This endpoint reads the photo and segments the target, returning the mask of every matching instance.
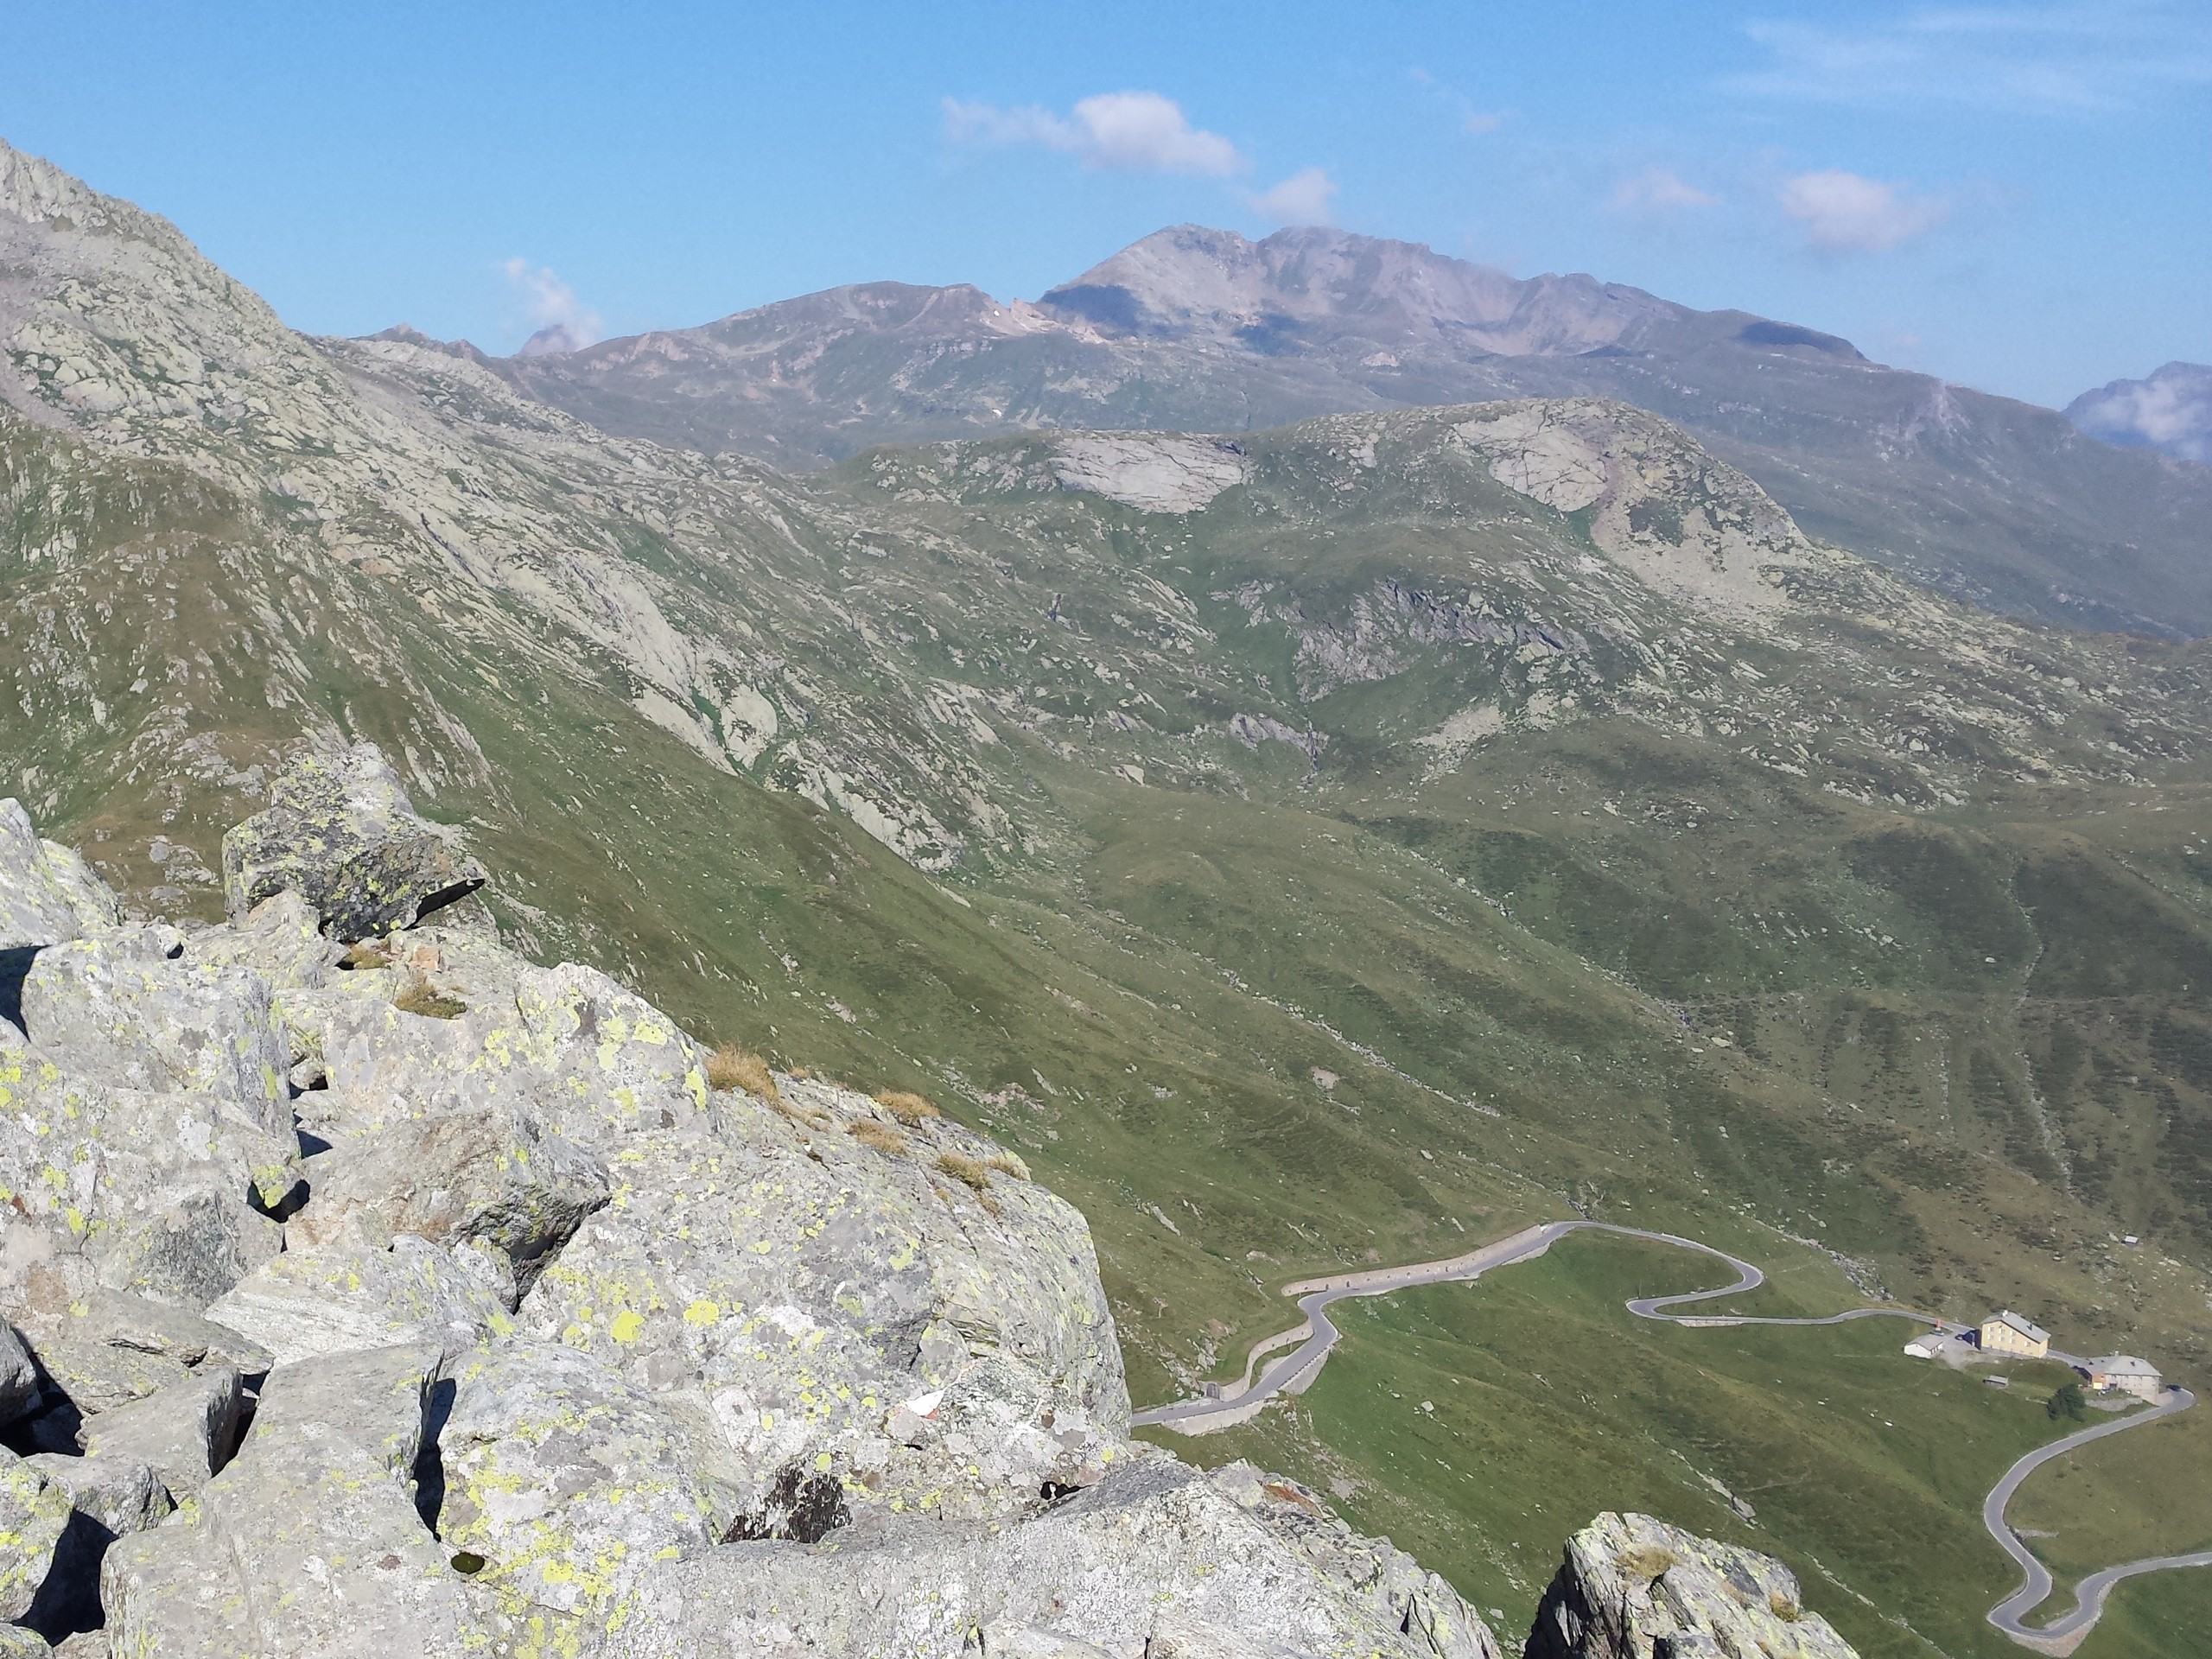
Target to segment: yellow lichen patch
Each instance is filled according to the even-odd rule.
[[[711,1326],[721,1318],[721,1310],[715,1301],[702,1298],[695,1300],[687,1306],[683,1316],[685,1324],[696,1327],[702,1328]]]

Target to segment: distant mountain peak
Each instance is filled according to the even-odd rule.
[[[1615,345],[1647,321],[1688,315],[1647,293],[1580,275],[1518,279],[1503,270],[1440,255],[1426,245],[1319,227],[1293,227],[1255,242],[1228,231],[1184,224],[1147,236],[1039,300],[1047,313],[1081,320],[1110,334],[1210,335],[1259,346],[1321,331],[1368,339],[1384,348],[1448,342],[1455,351],[1501,355],[1573,353]]]
[[[2152,448],[2181,460],[2212,464],[2212,365],[2170,361],[2143,379],[2117,379],[2075,399],[2063,412],[2083,434],[2118,447]]]

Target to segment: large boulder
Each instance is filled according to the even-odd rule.
[[[396,772],[372,744],[360,744],[335,753],[312,753],[297,759],[277,777],[270,808],[226,833],[222,849],[226,904],[232,921],[243,920],[260,902],[287,888],[297,893],[315,908],[326,934],[342,942],[373,938],[410,925],[482,887],[486,873],[460,844],[455,832],[419,817]]]
[[[1016,1526],[902,1517],[860,1526],[817,1548],[787,1542],[738,1543],[658,1569],[641,1588],[634,1614],[602,1644],[610,1659],[734,1659],[773,1653],[955,1659],[975,1653],[1121,1654],[1379,1659],[1495,1659],[1498,1650],[1482,1619],[1447,1587],[1388,1546],[1357,1541],[1306,1493],[1287,1502],[1300,1516],[1286,1523],[1277,1500],[1244,1468],[1211,1477],[1148,1449],[1127,1457],[1104,1481]],[[1314,1530],[1332,1540],[1316,1551]]]
[[[16,1453],[0,1448],[0,1622],[19,1619],[29,1611],[48,1574],[56,1548],[74,1513],[68,1492]]]
[[[95,1082],[64,1071],[68,1055],[52,1056],[36,1046],[0,1046],[0,1197],[14,1211],[0,1254],[0,1306],[17,1320],[104,1285],[197,1310],[282,1249],[281,1230],[269,1214],[296,1183],[296,1142],[276,1135],[217,1092],[159,1092]]]
[[[352,1235],[320,1248],[289,1250],[242,1278],[207,1308],[207,1317],[269,1351],[280,1365],[404,1344],[424,1344],[443,1351],[458,1351],[514,1328],[507,1314],[516,1295],[511,1268],[465,1241],[453,1249],[404,1233],[383,1243]]]
[[[515,1343],[464,1357],[454,1368],[454,1393],[440,1440],[444,1486],[435,1525],[447,1548],[480,1559],[475,1581],[497,1595],[502,1611],[518,1624],[552,1614],[601,1632],[625,1621],[634,1610],[639,1583],[661,1562],[694,1557],[717,1544],[733,1519],[730,1495],[712,1478],[717,1459],[712,1422],[696,1421],[626,1382],[612,1366],[562,1344]]]
[[[232,1367],[219,1361],[147,1397],[89,1417],[79,1433],[86,1458],[146,1465],[153,1470],[173,1499],[181,1499],[199,1491],[230,1454],[236,1438],[244,1400],[239,1373]]]
[[[1546,1592],[1524,1650],[1524,1659],[1857,1659],[1855,1652],[1823,1618],[1805,1610],[1796,1577],[1779,1560],[1745,1548],[1719,1543],[1643,1515],[1606,1512],[1568,1539],[1561,1566]]]
[[[584,1222],[521,1306],[523,1327],[601,1357],[647,1391],[682,1390],[703,1400],[743,1469],[757,1536],[783,1531],[817,1477],[852,1503],[985,1517],[1017,1511],[1046,1488],[1090,1481],[1125,1433],[1128,1404],[1118,1346],[1084,1217],[1064,1200],[1012,1173],[1013,1161],[948,1122],[915,1130],[903,1153],[877,1151],[849,1131],[877,1109],[865,1096],[795,1080],[783,1092],[798,1122],[745,1095],[721,1096],[713,1126],[633,1133],[613,1158],[614,1199]]]
[[[601,1158],[541,1129],[533,1116],[512,1104],[475,1109],[445,1110],[388,1123],[346,1141],[310,1161],[311,1199],[289,1225],[288,1238],[296,1248],[335,1240],[344,1229],[371,1224],[385,1236],[411,1234],[439,1243],[467,1239],[496,1247],[508,1257],[520,1287],[527,1289],[545,1262],[568,1241],[585,1217],[608,1201],[608,1173]]]
[[[0,798],[0,953],[43,946],[99,933],[120,925],[121,911],[115,895],[74,851],[37,837],[31,819],[20,800]]]
[[[288,1050],[272,1021],[270,990],[258,975],[240,967],[208,967],[188,959],[182,937],[167,928],[124,930],[103,938],[73,941],[41,950],[21,988],[23,1029],[38,1049],[61,1059],[70,1074],[86,1081],[155,1093],[190,1093],[218,1099],[270,1135],[287,1138],[290,1130]]]
[[[441,1378],[442,1356],[436,1348],[397,1347],[315,1359],[271,1373],[250,1434],[234,1460],[205,1488],[189,1516],[120,1540],[107,1552],[101,1579],[109,1634],[118,1656],[253,1656],[255,1659],[387,1659],[397,1654],[447,1659],[491,1647],[469,1586],[420,1514],[415,1477],[428,1408]]]

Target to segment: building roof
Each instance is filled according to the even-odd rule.
[[[2008,1310],[2002,1310],[1984,1324],[2002,1323],[2031,1341],[2047,1343],[2050,1340],[2049,1333],[2024,1317]]]
[[[2113,1376],[2158,1378],[2161,1373],[2149,1362],[2136,1357],[2121,1354],[2114,1354],[2090,1360],[2088,1368],[2094,1374]]]

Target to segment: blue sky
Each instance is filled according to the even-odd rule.
[[[1001,297],[1030,297],[1160,226],[1192,219],[1255,233],[1315,217],[1529,273],[1582,270],[1700,307],[1734,306],[1847,334],[1872,356],[2046,404],[2175,358],[2212,362],[2212,0],[2065,0],[2044,5],[1735,4],[1603,5],[1263,3],[706,5],[166,3],[0,0],[0,136],[168,216],[302,329],[362,334],[398,321],[505,351],[549,319],[610,334],[690,323],[844,281],[976,282]]]

